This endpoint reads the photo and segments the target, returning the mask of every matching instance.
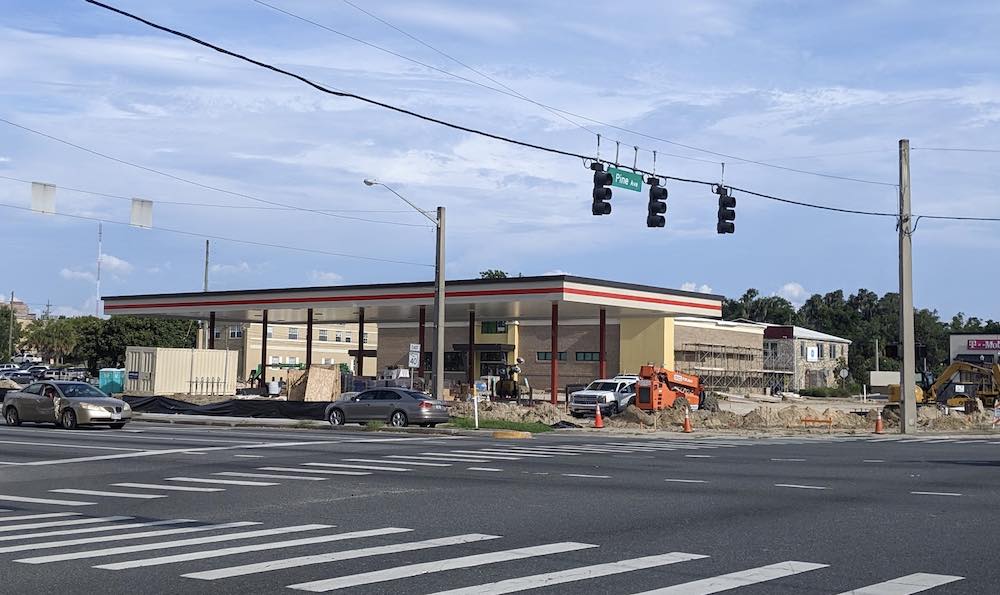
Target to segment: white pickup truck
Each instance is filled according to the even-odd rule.
[[[584,390],[571,393],[569,399],[569,408],[572,415],[576,417],[587,415],[595,415],[597,405],[601,407],[602,415],[614,415],[622,411],[630,405],[635,395],[636,376],[617,376],[611,379],[601,379],[591,382]]]

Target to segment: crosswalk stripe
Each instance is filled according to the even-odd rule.
[[[176,491],[199,492],[214,492],[225,491],[225,488],[202,487],[186,486],[180,486],[156,484],[136,483],[124,482],[126,483],[116,483],[111,485],[117,487],[121,487],[141,489],[150,489]]]
[[[208,525],[152,531],[139,532],[97,537],[18,545],[14,546],[8,546],[0,548],[0,553],[6,553],[44,549],[50,549],[95,543],[100,543],[112,541],[118,541],[187,533],[205,531],[236,526],[245,526],[259,524],[248,522],[246,523],[229,523],[221,525]],[[150,523],[150,525],[156,525],[175,524],[180,521],[189,522],[197,522],[190,519],[177,519]]]
[[[302,473],[319,474],[336,475],[359,476],[371,475],[371,472],[363,471],[334,470],[330,469],[311,469],[282,467],[260,467],[259,470],[266,471],[293,472]]]
[[[405,465],[417,466],[440,467],[449,467],[453,465],[450,463],[440,463],[424,462],[406,461]],[[383,459],[371,459],[351,458],[341,459],[348,462],[377,463],[381,463],[394,462],[392,461],[387,461]]]
[[[388,455],[386,458],[394,459],[440,461],[468,463],[485,463],[490,461],[482,459],[448,457],[441,455],[430,454],[425,456],[399,455]]]
[[[271,550],[321,543],[325,543],[408,532],[413,530],[406,528],[388,527],[386,528],[360,531],[315,537],[217,549],[136,560],[94,566],[94,568],[109,570],[117,570],[162,565],[194,560],[199,560],[251,552]]]
[[[553,456],[579,456],[580,453],[562,450],[557,448],[541,447],[510,447],[506,450],[514,454],[527,453],[536,453]]]
[[[478,451],[456,450],[447,452],[447,456],[467,457],[476,458],[481,458],[491,460],[507,460],[512,461],[519,460],[521,457],[496,454],[491,454]]]
[[[552,458],[553,455],[537,453],[529,453],[520,451],[493,449],[480,449],[475,452],[480,452],[488,454],[511,455],[515,455],[519,457],[546,458]],[[461,452],[467,452],[466,450]]]
[[[279,483],[241,480],[230,480],[206,478],[176,477],[164,478],[168,481],[176,481],[196,483],[221,484],[228,485],[257,486],[269,486],[280,485]]]
[[[410,469],[399,467],[378,466],[366,465],[345,464],[325,463],[304,463],[304,465],[309,466],[350,469],[373,470],[399,472],[405,472],[410,471]]]
[[[142,522],[122,524],[103,525],[96,527],[90,527],[32,533],[20,535],[12,535],[0,536],[0,542],[11,541],[68,535],[73,535],[89,533],[105,532],[144,527],[196,522],[194,520],[172,520],[153,522]],[[134,518],[132,517],[111,517],[114,518]]]
[[[62,493],[80,495],[86,495],[104,497],[128,498],[135,499],[155,499],[167,497],[166,495],[160,494],[147,494],[133,493],[117,492],[93,490],[66,488],[49,490],[54,493]]]
[[[186,574],[182,577],[206,580],[213,580],[299,567],[373,556],[383,555],[490,540],[501,538],[498,535],[465,534],[454,536],[356,549],[261,562]]]
[[[72,501],[66,500],[46,499],[26,497],[11,495],[0,495],[0,501],[4,501],[39,504],[46,504],[66,506],[80,506],[95,505],[95,502]]]
[[[70,512],[62,512],[58,513],[47,513],[24,515],[4,517],[0,517],[0,521],[6,521],[29,520],[49,518],[55,518],[75,516],[78,516],[82,513]]]
[[[240,472],[217,472],[212,475],[231,477],[262,478],[260,479],[285,479],[294,480],[317,481],[325,481],[329,478],[323,477],[293,475],[269,474]]]
[[[289,588],[313,592],[324,592],[351,587],[388,581],[457,569],[468,568],[514,560],[574,551],[597,547],[598,545],[573,542],[562,542],[537,546],[513,549],[422,563],[400,566],[388,569],[290,585]]]
[[[23,524],[11,525],[7,525],[0,527],[0,532],[18,531],[20,530],[70,526],[106,522],[111,522],[121,520],[128,520],[134,518],[127,516],[113,516],[109,517],[88,518],[69,520],[51,521]]]
[[[566,473],[560,475],[567,477],[582,478],[611,478],[607,475],[601,475],[579,474],[564,474]]]
[[[20,563],[37,564],[107,556],[162,549],[168,549],[186,546],[256,538],[280,534],[331,528],[332,525],[314,524],[292,526],[258,530],[196,538],[143,544],[60,554],[15,560]]]
[[[839,595],[910,595],[964,579],[965,577],[924,573],[916,573],[843,593]]]
[[[490,472],[500,472],[503,470],[499,468],[481,467],[468,467],[467,470],[479,471]]]
[[[586,566],[560,571],[515,578],[501,581],[439,592],[432,595],[499,595],[572,582],[586,580],[644,569],[658,567],[676,563],[709,557],[704,555],[674,552],[670,553],[595,565]]]
[[[809,571],[827,567],[829,565],[794,561],[787,561],[779,563],[694,581],[663,588],[643,592],[635,595],[705,595],[765,582]]]

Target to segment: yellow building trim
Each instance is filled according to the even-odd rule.
[[[668,317],[650,317],[648,318],[624,318],[619,321],[620,335],[620,373],[637,374],[642,365],[651,364],[673,369],[675,364],[674,355],[674,320]]]

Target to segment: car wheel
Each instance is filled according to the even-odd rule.
[[[393,427],[403,427],[407,426],[408,420],[405,412],[396,410],[390,417],[390,425]]]
[[[122,429],[125,425],[125,423],[111,423],[113,424],[109,424],[110,428],[115,429]]]
[[[672,406],[676,409],[683,411],[690,409],[690,404],[687,399],[684,395],[679,395],[674,401]]]
[[[5,418],[7,425],[14,426],[19,426],[21,423],[20,419],[16,409],[12,406],[6,409],[5,414]]]
[[[330,412],[328,416],[328,420],[331,426],[337,426],[344,425],[345,421],[345,417],[343,411],[337,408],[333,408]]]
[[[77,421],[77,417],[75,413],[72,409],[65,409],[60,418],[61,424],[63,428],[69,430],[73,430],[77,429],[78,425]]]
[[[609,409],[609,416],[611,416],[618,415],[620,412],[619,405],[617,402],[613,402]]]

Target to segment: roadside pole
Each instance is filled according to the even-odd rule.
[[[916,410],[914,378],[915,372],[915,362],[912,272],[912,234],[909,155],[910,149],[908,139],[900,139],[899,144],[899,203],[900,211],[898,223],[899,239],[900,346],[902,350],[902,367],[900,375],[901,406],[900,433],[907,434],[916,430]]]
[[[445,207],[438,206],[436,216],[436,235],[435,292],[434,301],[435,331],[434,352],[432,357],[433,389],[432,394],[436,399],[443,400],[444,378],[445,325]]]
[[[11,290],[11,295],[9,305],[9,327],[8,346],[9,350],[8,360],[11,361],[14,356],[13,346],[14,348],[13,339],[15,319],[14,312],[14,301],[15,295],[14,290]]]

